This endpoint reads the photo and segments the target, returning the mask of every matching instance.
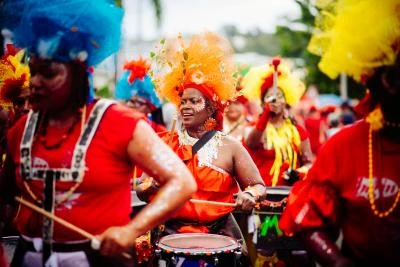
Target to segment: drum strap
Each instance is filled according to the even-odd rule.
[[[216,130],[212,130],[207,132],[193,145],[192,150],[192,156],[193,156],[210,140],[217,132]]]
[[[47,262],[51,256],[52,250],[53,228],[54,224],[53,220],[44,216],[43,219],[43,229],[42,233],[43,239],[43,251],[42,262],[43,266],[47,266]],[[54,213],[55,186],[54,171],[49,169],[46,173],[44,184],[44,195],[43,208],[48,212],[52,214]]]
[[[57,181],[72,182],[80,182],[83,180],[85,169],[85,159],[88,148],[94,136],[102,118],[109,106],[115,103],[114,101],[106,99],[100,99],[93,108],[87,120],[84,128],[80,135],[73,152],[70,168],[51,168],[54,172],[54,177]],[[32,166],[32,157],[31,153],[38,121],[39,113],[31,111],[28,116],[20,146],[20,167],[21,175],[23,180],[44,180],[47,172],[50,168]]]

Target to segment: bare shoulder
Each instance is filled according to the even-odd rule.
[[[222,138],[223,145],[223,149],[227,148],[231,149],[235,149],[235,150],[244,148],[243,147],[242,144],[235,138],[231,136],[227,135],[223,135],[223,140]]]

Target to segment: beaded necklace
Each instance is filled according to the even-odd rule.
[[[375,201],[374,193],[373,174],[373,152],[372,150],[373,146],[372,135],[373,129],[372,131],[372,126],[369,127],[368,144],[368,154],[369,176],[369,188],[368,192],[369,200],[373,213],[380,218],[386,217],[391,213],[392,213],[397,206],[400,198],[400,190],[398,190],[395,200],[392,206],[386,211],[379,211],[376,206]]]
[[[392,206],[388,210],[384,211],[379,211],[376,206],[375,201],[374,193],[373,172],[373,131],[376,131],[380,129],[385,125],[388,127],[396,127],[394,128],[400,127],[400,124],[391,122],[385,122],[380,107],[378,107],[370,113],[365,120],[369,123],[368,144],[368,170],[369,182],[368,195],[371,208],[375,216],[377,216],[380,218],[386,217],[394,211],[397,206],[400,199],[400,190],[398,190],[395,200]]]
[[[59,140],[53,144],[49,145],[46,138],[48,125],[48,120],[45,119],[44,115],[43,118],[39,124],[39,130],[40,130],[38,138],[43,147],[47,150],[53,150],[59,148],[67,139],[72,133],[74,129],[76,124],[76,123],[80,120],[75,117],[74,116],[74,120],[71,125],[67,130],[65,134],[63,134]],[[83,109],[82,114],[79,114],[81,118],[79,119],[84,121],[84,120],[86,112],[86,104]],[[82,133],[84,123],[83,125],[81,122],[81,131]],[[46,123],[43,123],[43,121],[46,121]]]

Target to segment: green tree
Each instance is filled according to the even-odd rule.
[[[162,18],[162,9],[161,0],[152,0],[152,4],[153,4],[156,17],[157,21],[157,26],[159,27],[161,26]]]
[[[306,76],[305,81],[307,85],[315,84],[319,89],[320,93],[332,93],[339,94],[339,83],[338,79],[332,80],[324,74],[318,69],[318,64],[320,57],[310,53],[307,49],[308,43],[311,37],[312,30],[314,25],[315,15],[317,11],[315,7],[311,5],[310,0],[295,0],[301,10],[300,17],[293,20],[288,20],[289,26],[276,26],[275,36],[278,38],[280,46],[280,54],[284,57],[295,57],[302,58],[304,61],[303,65],[297,66],[306,69]],[[352,79],[348,79],[349,97],[353,98],[356,97],[358,98],[362,96],[364,92],[364,88],[356,83]]]
[[[157,25],[160,26],[162,21],[162,9],[161,0],[151,0],[154,7],[155,14],[157,22]],[[123,1],[121,0],[114,0],[115,4],[116,5],[123,8]],[[138,0],[141,1],[143,0]]]
[[[238,28],[234,25],[226,25],[222,27],[225,34],[230,41],[235,51],[239,53],[251,52],[255,52],[264,55],[273,56],[279,53],[279,41],[275,35],[267,33],[262,32],[261,30],[257,28],[252,31],[245,33],[240,32]],[[237,47],[233,38],[240,37],[245,40],[245,46]]]

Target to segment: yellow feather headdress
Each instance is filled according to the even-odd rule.
[[[337,77],[341,71],[353,77],[356,81],[361,81],[373,74],[375,68],[386,65],[391,65],[395,63],[400,47],[400,0],[386,0],[382,1],[370,0],[318,0],[316,6],[320,9],[320,13],[316,20],[316,28],[308,47],[309,51],[322,57],[318,66],[326,75],[333,79]]]
[[[24,55],[24,50],[21,50],[14,55],[9,55],[4,57],[6,58],[0,60],[0,98],[1,106],[6,107],[12,107],[12,103],[15,98],[27,93],[29,89],[30,73],[29,68],[27,64],[21,63]]]
[[[247,99],[252,100],[261,101],[261,98],[265,91],[273,87],[273,81],[274,67],[271,63],[266,65],[251,68],[247,74],[244,77],[242,81],[242,93]],[[278,77],[277,86],[282,90],[285,97],[286,103],[292,106],[298,103],[305,91],[305,86],[303,82],[302,82],[290,72],[289,67],[284,63],[280,63],[277,70],[278,72]]]

